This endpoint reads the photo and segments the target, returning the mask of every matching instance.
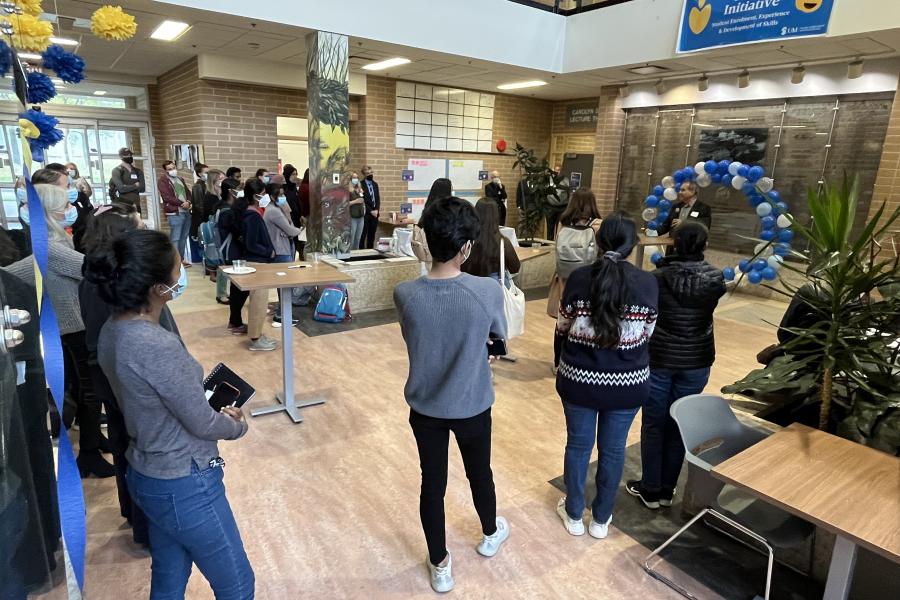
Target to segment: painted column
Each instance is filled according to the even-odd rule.
[[[310,168],[310,222],[307,229],[309,250],[329,253],[348,254],[351,249],[349,203],[350,156],[349,151],[349,46],[347,36],[324,32],[307,34],[307,79]]]

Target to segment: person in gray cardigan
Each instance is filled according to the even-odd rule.
[[[254,598],[255,579],[223,484],[225,461],[219,456],[218,439],[238,440],[249,428],[240,408],[226,407],[217,412],[208,403],[203,385],[204,369],[191,355],[179,337],[159,324],[164,305],[182,294],[187,284],[179,255],[163,232],[139,229],[125,232],[103,249],[90,253],[85,264],[85,277],[97,286],[101,297],[109,306],[113,314],[100,331],[97,348],[97,359],[118,401],[129,433],[127,484],[130,494],[148,518],[152,566],[150,598],[183,598],[193,564],[205,575],[217,598]]]
[[[284,190],[283,185],[276,183],[271,183],[266,186],[266,194],[263,198],[268,198],[269,202],[264,208],[264,221],[275,252],[272,262],[277,263],[289,263],[294,261],[294,245],[292,240],[301,234],[301,229],[294,226],[288,215],[290,210]],[[273,327],[279,327],[281,323],[281,308],[280,295],[273,320]]]

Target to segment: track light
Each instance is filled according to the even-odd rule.
[[[655,86],[656,92],[659,95],[663,95],[667,90],[667,86],[665,82],[661,79],[660,79],[656,82]]]
[[[750,83],[750,72],[746,69],[745,69],[739,73],[738,78],[738,88],[745,88],[749,87]]]
[[[848,64],[848,73],[847,75],[848,79],[856,79],[860,78],[863,74],[864,66],[864,61],[860,57]]]
[[[709,79],[704,72],[698,80],[698,90],[701,92],[707,91],[709,87]]]
[[[626,83],[619,87],[618,94],[619,98],[625,98],[629,95],[630,91],[629,85],[630,84]]]
[[[791,81],[792,84],[800,84],[804,81],[806,70],[805,66],[799,65],[792,70]]]

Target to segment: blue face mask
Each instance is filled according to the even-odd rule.
[[[285,205],[287,201],[285,196],[279,196],[276,202],[277,206],[281,207]]]
[[[270,176],[266,175],[264,176],[263,177],[263,181],[265,184],[269,184],[270,182]]]
[[[166,289],[166,293],[172,292],[172,300],[175,300],[183,294],[187,287],[188,282],[185,269],[182,265],[180,268],[180,274],[177,284]]]
[[[61,223],[63,227],[70,227],[74,224],[78,217],[77,209],[73,206],[69,205],[64,215],[63,221]]]
[[[67,191],[70,204],[74,204],[77,202],[78,196],[79,193],[77,189],[73,188],[69,188]]]
[[[19,206],[19,217],[23,224],[30,226],[30,217],[27,206]]]
[[[17,200],[21,204],[26,203],[27,199],[27,193],[25,188],[16,188],[15,192]]]

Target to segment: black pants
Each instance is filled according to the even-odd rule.
[[[494,200],[497,204],[499,213],[499,223],[501,227],[505,226],[506,222],[507,212],[507,208],[503,200],[498,198],[494,198]]]
[[[85,331],[79,331],[61,336],[62,346],[65,356],[66,379],[71,381],[73,385],[72,389],[77,405],[76,416],[78,420],[80,432],[79,439],[79,452],[96,451],[100,449],[101,437],[100,421],[101,413],[101,404],[94,392],[88,361],[88,351],[85,340]]]
[[[546,217],[547,223],[547,239],[551,241],[555,239],[556,228],[560,217],[566,208],[565,206],[557,207],[550,206]]]
[[[243,325],[242,316],[242,310],[249,296],[249,292],[238,289],[233,282],[231,282],[229,294],[230,314],[229,323],[234,326],[239,326]]]
[[[365,215],[364,226],[361,243],[361,247],[367,249],[371,249],[375,247],[375,239],[377,235],[379,222],[377,217],[372,216],[370,212]]]
[[[490,463],[491,447],[491,409],[474,417],[463,419],[443,419],[428,417],[411,410],[409,419],[417,444],[422,475],[420,499],[420,516],[432,564],[440,564],[447,555],[445,525],[444,500],[448,476],[448,458],[449,432],[453,431],[458,444],[473,497],[473,501],[485,535],[491,535],[496,532],[496,495]]]

